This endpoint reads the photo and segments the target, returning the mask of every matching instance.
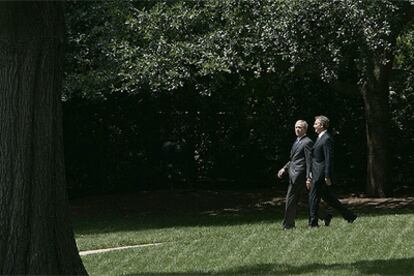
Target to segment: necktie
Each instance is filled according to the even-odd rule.
[[[299,143],[300,139],[298,138],[297,138],[294,143],[292,149],[295,150]]]

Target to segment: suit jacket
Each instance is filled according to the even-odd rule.
[[[312,176],[313,182],[324,181],[325,177],[329,177],[333,180],[333,154],[334,154],[333,150],[334,142],[332,136],[326,131],[315,143],[312,150]]]
[[[310,177],[312,157],[311,152],[313,144],[312,140],[308,136],[303,136],[300,140],[293,145],[291,151],[290,155],[290,159],[283,168],[288,171],[290,182],[294,184],[294,183],[303,182],[299,184],[304,184],[305,178]]]

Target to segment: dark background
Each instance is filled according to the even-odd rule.
[[[366,180],[366,147],[364,109],[362,98],[357,92],[343,93],[334,88],[311,70],[290,72],[284,63],[280,63],[279,71],[257,75],[250,71],[213,73],[188,79],[180,88],[155,90],[149,85],[138,85],[133,90],[123,90],[126,80],[121,78],[121,66],[111,59],[113,38],[126,37],[140,45],[151,45],[151,41],[134,37],[134,33],[125,27],[127,15],[132,6],[139,11],[151,10],[155,3],[142,1],[128,3],[71,1],[66,6],[68,40],[66,47],[64,92],[63,99],[64,139],[68,189],[71,196],[120,192],[167,189],[252,189],[273,187],[276,182],[276,171],[287,162],[291,145],[294,138],[294,123],[299,119],[305,119],[309,124],[308,134],[314,141],[315,135],[312,127],[314,116],[323,114],[330,118],[335,133],[335,170],[338,180],[337,187],[343,191],[364,192]],[[411,88],[414,84],[411,66],[413,49],[402,45],[399,50],[400,60],[394,71],[391,81],[390,105],[392,130],[389,138],[393,145],[391,153],[391,184],[393,194],[413,192],[414,172],[414,155],[413,151],[414,121],[413,111],[414,95]],[[179,30],[177,36],[186,31],[196,34],[211,26],[202,20],[185,30]],[[351,79],[355,75],[352,69],[344,66],[339,69],[348,72],[344,77]]]

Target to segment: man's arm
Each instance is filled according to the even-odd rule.
[[[325,159],[325,181],[328,186],[332,185],[332,178],[333,158],[333,141],[331,137],[328,137],[325,142],[323,146],[324,153]]]
[[[306,166],[306,187],[309,191],[311,188],[311,181],[312,163],[312,148],[314,144],[312,141],[309,141],[304,147],[305,160]]]
[[[277,176],[281,179],[286,174],[286,170],[287,170],[290,164],[290,161],[288,161],[278,172]]]
[[[311,174],[312,166],[312,151],[313,143],[314,142],[310,141],[304,145],[304,151],[306,166],[306,178],[310,178]]]

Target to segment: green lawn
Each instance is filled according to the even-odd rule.
[[[171,216],[153,215],[143,215],[75,220],[76,239],[80,250],[84,250],[160,242],[165,242],[162,245],[116,251],[85,256],[82,259],[90,275],[129,275],[138,274],[150,275],[175,274],[179,275],[210,274],[248,275],[255,274],[281,275],[285,274],[332,275],[414,275],[414,212],[407,210],[380,212],[359,212],[360,217],[352,224],[347,223],[336,215],[330,227],[321,227],[317,229],[308,229],[304,214],[297,222],[297,228],[287,232],[281,229],[280,213],[266,211],[232,215],[209,216],[205,215],[175,215]]]

